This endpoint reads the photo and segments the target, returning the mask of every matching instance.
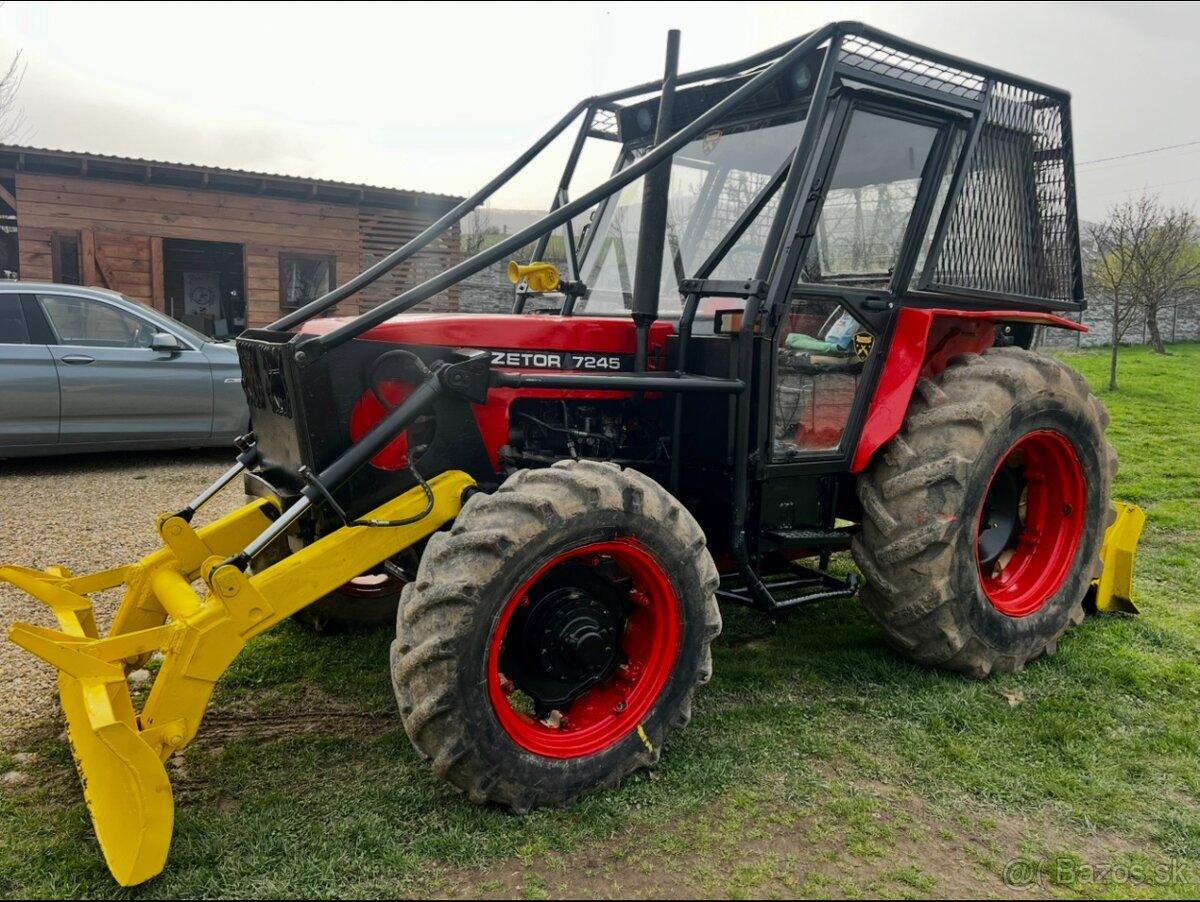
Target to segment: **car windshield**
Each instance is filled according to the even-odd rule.
[[[139,311],[158,324],[163,325],[169,324],[170,328],[177,333],[181,333],[186,337],[201,345],[215,341],[215,339],[151,307],[139,300],[121,293],[120,297],[127,302],[135,305],[140,309]]]
[[[680,280],[693,277],[746,210],[769,191],[800,140],[804,119],[776,119],[715,130],[683,147],[673,158],[662,277],[660,285],[660,314],[667,317],[680,315]],[[577,308],[593,315],[626,315],[632,306],[633,270],[638,248],[644,179],[638,179],[601,207],[581,270],[589,291]],[[754,276],[778,201],[778,191],[773,191],[762,209],[707,276],[716,279],[744,280]],[[628,153],[625,166],[645,155],[646,148]]]

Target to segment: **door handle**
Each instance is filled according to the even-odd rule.
[[[71,354],[61,358],[62,362],[73,365],[85,365],[94,362],[95,358],[81,354]]]

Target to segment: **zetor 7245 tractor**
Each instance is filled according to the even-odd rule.
[[[1141,512],[1109,503],[1116,457],[1104,434],[1109,417],[1079,374],[1029,349],[1038,327],[1081,328],[1061,315],[1084,309],[1067,93],[910,43],[858,23],[836,23],[735,64],[678,74],[678,32],[670,33],[664,79],[582,101],[497,178],[385,260],[303,309],[237,339],[253,425],[234,467],[181,511],[158,520],[163,548],[137,564],[87,576],[6,566],[0,575],[49,605],[61,629],[16,624],[12,639],[59,669],[62,703],[100,845],[117,880],[135,885],[163,869],[174,810],[164,762],[195,737],[215,682],[249,639],[313,604],[312,621],[359,620],[398,609],[390,667],[404,727],[420,755],[472,800],[526,809],[567,804],[657,760],[666,737],[689,720],[695,690],[712,676],[710,645],[721,629],[718,600],[773,611],[856,593],[897,649],[914,660],[980,677],[1053,653],[1065,628],[1080,621],[1093,581],[1097,608],[1126,608]],[[315,319],[444,234],[578,120],[577,132],[547,217],[357,318]],[[509,267],[516,286],[510,315],[400,314],[533,244],[532,263]],[[587,143],[611,141],[617,164],[607,181],[572,198],[574,170]],[[213,524],[194,530],[193,513],[239,476],[255,501]],[[128,590],[106,637],[99,637],[88,595],[124,584]],[[139,713],[125,675],[158,651],[164,657]],[[866,582],[830,567],[831,554],[849,548]],[[566,271],[540,261],[559,230]]]

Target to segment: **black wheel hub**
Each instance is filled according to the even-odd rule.
[[[507,630],[500,658],[501,669],[514,686],[530,697],[540,715],[566,707],[589,689],[608,678],[622,661],[621,643],[628,607],[617,585],[583,564],[568,563],[549,575],[538,584],[513,615]]]
[[[980,522],[978,541],[978,553],[980,565],[984,572],[989,572],[1005,551],[1012,546],[1020,531],[1020,503],[1025,484],[1020,468],[1004,465],[996,473],[985,500]]]

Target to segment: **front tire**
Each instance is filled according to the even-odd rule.
[[[1113,516],[1109,493],[1118,458],[1104,435],[1110,418],[1081,375],[1056,360],[1016,348],[997,348],[956,358],[937,378],[920,380],[902,431],[859,479],[858,494],[863,507],[863,528],[852,544],[853,555],[868,581],[861,595],[865,607],[897,648],[914,660],[982,678],[995,671],[1013,672],[1041,655],[1053,654],[1065,629],[1083,620],[1083,601],[1092,579],[1100,573],[1103,535]]]
[[[448,533],[435,533],[401,602],[392,657],[393,681],[405,729],[418,752],[432,763],[435,772],[478,803],[497,802],[522,813],[534,807],[568,805],[590,792],[616,785],[633,770],[656,763],[667,735],[689,721],[694,690],[711,676],[710,645],[722,626],[715,598],[718,575],[699,526],[675,498],[643,474],[606,464],[577,461],[516,473],[493,494],[472,496]]]

